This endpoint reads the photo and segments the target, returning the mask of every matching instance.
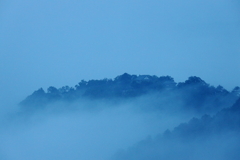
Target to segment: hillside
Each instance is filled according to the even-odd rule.
[[[209,113],[218,111],[225,107],[231,106],[239,96],[240,88],[236,87],[230,92],[220,86],[215,87],[210,85],[200,78],[195,76],[190,77],[184,82],[176,83],[172,77],[168,76],[161,76],[161,77],[146,75],[132,75],[125,73],[113,79],[91,80],[87,81],[83,80],[73,87],[65,86],[58,89],[52,86],[48,88],[46,92],[41,88],[34,92],[19,104],[24,108],[33,109],[42,107],[55,102],[74,102],[82,99],[99,100],[99,99],[108,101],[112,100],[119,101],[128,99],[132,99],[149,95],[155,98],[156,104],[153,108],[158,109],[159,105],[163,103],[167,106],[179,105],[181,108],[191,110],[202,113]]]
[[[168,130],[160,134],[155,137],[149,137],[146,139],[139,142],[131,147],[127,150],[120,151],[114,155],[112,159],[117,160],[133,160],[137,159],[142,160],[152,159],[150,160],[165,159],[173,160],[176,159],[181,159],[190,160],[195,159],[200,160],[205,159],[209,160],[214,159],[222,160],[231,159],[231,160],[240,158],[240,155],[238,151],[240,146],[240,98],[229,108],[223,109],[219,112],[213,116],[205,115],[200,118],[192,118],[188,123],[183,123],[176,127],[172,131]]]

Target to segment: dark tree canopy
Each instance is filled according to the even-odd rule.
[[[163,96],[169,96],[169,102],[179,100],[186,108],[200,111],[208,109],[209,110],[225,106],[229,106],[239,97],[240,89],[239,87],[235,87],[232,92],[229,92],[221,86],[214,87],[209,85],[205,81],[198,77],[194,76],[189,77],[185,82],[176,83],[172,77],[168,76],[162,76],[160,77],[148,75],[132,75],[125,73],[120,75],[113,79],[91,80],[88,81],[82,80],[74,87],[64,86],[58,89],[52,86],[49,87],[46,93],[42,88],[36,91],[19,104],[23,106],[46,105],[46,104],[61,100],[62,101],[73,101],[84,98],[93,99],[107,99],[109,100],[118,98],[123,99],[127,99],[149,94],[159,94],[159,98]]]

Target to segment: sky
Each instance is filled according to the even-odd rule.
[[[240,86],[240,4],[238,0],[184,0],[180,1],[176,0],[103,0],[99,1],[89,0],[43,0],[39,1],[33,0],[0,0],[0,7],[0,99],[1,103],[17,103],[33,92],[41,87],[45,89],[50,86],[61,87],[66,85],[73,86],[82,80],[113,78],[126,72],[130,74],[145,74],[161,76],[168,75],[172,76],[177,82],[184,81],[190,76],[197,76],[214,86],[221,85],[230,91],[236,86]]]

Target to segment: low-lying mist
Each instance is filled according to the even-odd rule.
[[[80,159],[93,160],[108,159],[116,152],[120,149],[126,149],[135,143],[149,136],[153,136],[177,125],[181,122],[188,120],[191,115],[187,116],[179,112],[174,114],[163,110],[159,111],[153,110],[146,111],[147,105],[149,105],[149,97],[142,97],[134,100],[119,102],[115,102],[100,100],[84,100],[72,103],[59,102],[48,105],[46,108],[28,112],[19,109],[14,112],[6,114],[2,120],[0,132],[1,135],[0,154],[3,158],[1,159],[12,160],[21,159],[28,160],[37,159],[35,160],[60,159]]]

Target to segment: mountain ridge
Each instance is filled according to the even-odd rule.
[[[154,75],[153,76],[147,75],[132,75],[125,73],[120,75],[113,79],[91,80],[88,81],[82,80],[74,87],[64,86],[58,89],[52,86],[49,87],[46,92],[41,88],[34,92],[20,103],[20,106],[24,107],[45,106],[52,103],[59,101],[63,101],[72,102],[83,98],[92,100],[101,99],[109,100],[114,99],[129,99],[142,96],[153,93],[158,94],[158,99],[160,97],[169,96],[169,102],[174,101],[180,101],[185,107],[189,107],[198,110],[205,110],[209,108],[210,110],[216,108],[220,109],[227,106],[231,106],[235,102],[239,96],[240,88],[236,87],[230,92],[225,89],[221,86],[214,87],[210,85],[203,80],[199,77],[193,76],[189,77],[185,82],[176,83],[172,77],[168,76],[162,76],[158,77]]]

